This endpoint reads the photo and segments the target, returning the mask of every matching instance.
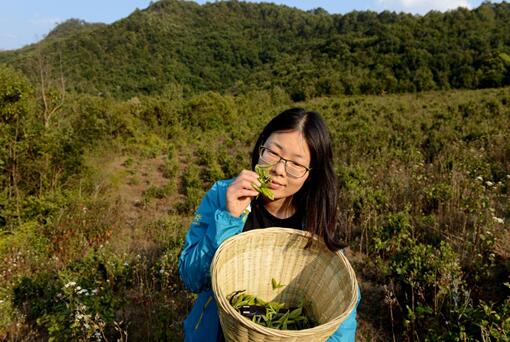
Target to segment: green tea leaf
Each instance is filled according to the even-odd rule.
[[[271,165],[263,165],[257,164],[255,167],[255,171],[258,175],[259,177],[258,179],[261,184],[260,186],[253,184],[252,185],[253,188],[264,196],[272,200],[274,200],[274,195],[272,191],[268,188],[268,185],[271,179],[269,172]]]
[[[271,328],[291,330],[299,330],[311,328],[317,325],[317,323],[306,316],[304,306],[306,301],[302,300],[299,301],[299,307],[291,309],[285,308],[285,304],[276,302],[266,302],[253,295],[244,293],[244,290],[241,291],[235,291],[227,296],[231,305],[239,312],[241,312],[240,307],[245,306],[260,305],[265,307],[265,314],[253,314],[251,315],[243,312],[242,314],[252,321],[263,326]],[[275,288],[283,286],[274,279],[271,280]]]
[[[302,309],[303,308],[299,307],[298,308],[294,310],[289,314],[289,318],[293,319],[297,319],[302,313]]]
[[[273,278],[272,279],[272,289],[275,290],[275,289],[283,287],[284,285],[278,282]]]

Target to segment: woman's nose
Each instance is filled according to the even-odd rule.
[[[281,160],[274,165],[272,169],[273,169],[274,173],[278,175],[284,175],[285,173],[285,161],[281,159]]]

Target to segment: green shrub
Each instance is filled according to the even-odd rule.
[[[235,108],[233,99],[231,97],[223,96],[215,92],[209,91],[195,96],[190,99],[186,105],[184,111],[189,126],[199,128],[202,130],[207,130],[215,128],[220,128],[231,125],[233,120],[235,117]]]
[[[192,213],[197,209],[200,202],[205,192],[203,183],[200,176],[200,169],[199,165],[191,164],[183,175],[183,181],[182,179],[185,199],[177,205],[177,210],[181,213]]]
[[[158,186],[151,186],[144,191],[143,194],[143,199],[144,203],[148,203],[153,199],[162,199],[169,195],[171,195],[170,194],[174,188],[171,186],[165,185],[167,186],[156,187]],[[168,183],[171,184],[173,183]]]
[[[120,327],[120,323],[116,322],[116,312],[120,306],[121,302],[115,298],[115,288],[124,283],[127,266],[118,267],[118,260],[111,258],[107,262],[102,256],[91,253],[82,260],[71,263],[65,268],[58,272],[42,272],[32,276],[22,278],[13,290],[13,304],[24,313],[30,322],[47,331],[51,340],[78,340],[83,341],[93,339],[97,340],[110,336],[115,336]]]

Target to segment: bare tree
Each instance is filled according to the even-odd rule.
[[[52,73],[52,67],[40,49],[39,50],[37,55],[38,77],[39,77],[38,81],[40,89],[40,94],[43,106],[43,111],[42,115],[45,128],[49,128],[53,116],[61,109],[64,104],[66,92],[62,61],[62,55],[60,50],[58,54],[59,62],[59,74],[58,79],[54,79]]]

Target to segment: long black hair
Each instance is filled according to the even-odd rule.
[[[306,230],[322,238],[330,250],[335,251],[346,246],[337,239],[337,182],[334,170],[332,149],[330,135],[324,121],[318,113],[300,108],[293,108],[284,111],[272,119],[263,130],[257,140],[252,153],[252,170],[259,161],[259,147],[267,140],[272,133],[284,131],[301,131],[308,145],[311,157],[310,174],[300,190],[293,195],[292,202],[296,209],[305,213],[304,217]]]

